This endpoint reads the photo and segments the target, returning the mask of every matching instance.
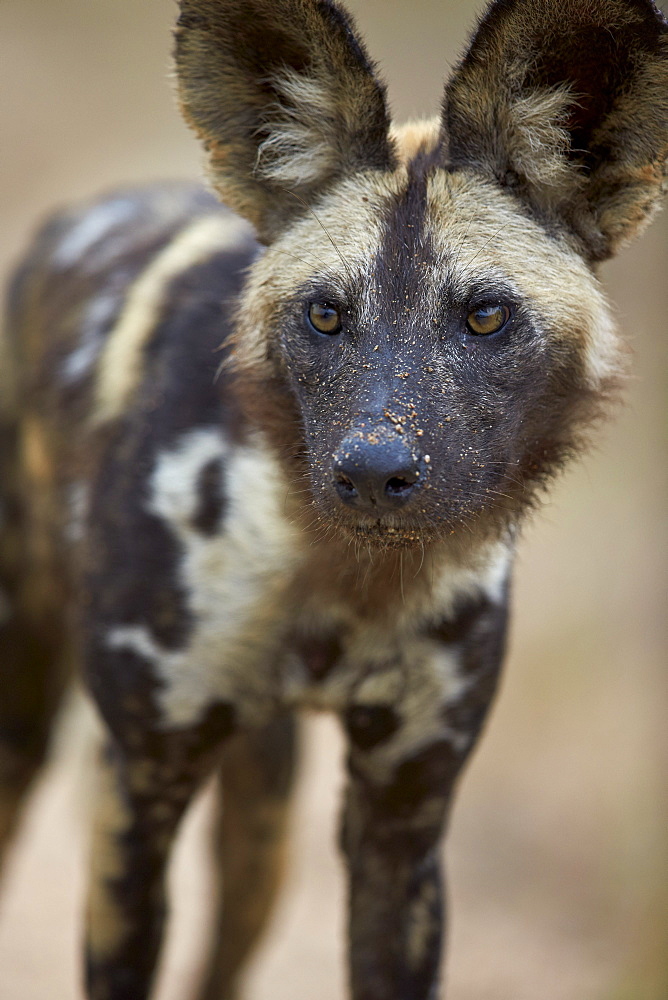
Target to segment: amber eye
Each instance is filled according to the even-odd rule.
[[[331,335],[337,335],[341,329],[341,317],[339,311],[334,307],[325,303],[316,302],[309,305],[308,310],[308,319],[313,328],[320,333]]]
[[[470,333],[477,335],[488,335],[498,332],[508,321],[510,317],[510,311],[508,307],[497,303],[488,303],[480,306],[468,314],[466,325]]]

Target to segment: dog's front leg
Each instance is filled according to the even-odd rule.
[[[435,996],[442,937],[443,911],[439,846],[453,778],[458,768],[458,758],[448,740],[438,740],[399,765],[388,783],[376,784],[352,767],[344,814],[343,845],[349,872],[349,912],[351,991],[354,1000],[426,1000]]]
[[[87,920],[87,994],[90,1000],[147,1000],[161,943],[166,908],[164,883],[167,863],[178,824],[195,791],[216,763],[220,746],[232,729],[233,707],[217,704],[200,726],[175,730],[134,731],[134,738],[110,741],[102,757],[96,796]]]
[[[412,655],[399,664],[397,687],[393,688],[391,667],[387,676],[370,674],[345,714],[344,723],[349,741],[349,780],[341,839],[348,866],[351,991],[353,1000],[433,1000],[437,995],[444,913],[440,845],[456,780],[478,737],[495,692],[503,651],[506,620],[505,603],[482,596],[465,602],[411,645]],[[371,701],[372,690],[379,699],[384,691],[385,700]]]

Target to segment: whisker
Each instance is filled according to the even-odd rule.
[[[313,266],[312,262],[310,262],[302,257],[290,251],[280,248],[273,247],[273,252],[280,253],[299,261],[309,267]],[[323,267],[326,272],[333,274],[328,263],[322,258],[318,256],[315,252],[305,248],[307,252],[311,254],[319,264]]]
[[[459,243],[456,247],[456,256],[453,263],[453,267],[456,268],[459,264],[470,230],[474,220],[472,218],[469,222],[465,232]]]
[[[467,271],[472,263],[477,257],[510,223],[506,223],[499,228],[496,232],[489,237],[472,257],[468,260],[464,266],[464,270]]]
[[[421,535],[420,537],[421,555],[420,563],[414,575],[414,580],[419,575],[422,569],[425,559],[425,550],[424,541]]]
[[[289,194],[301,203],[313,217],[325,234],[334,249],[338,255],[349,277],[353,278],[353,271],[343,256],[340,249],[333,239],[331,235],[316,214],[312,207],[300,196],[291,190]]]

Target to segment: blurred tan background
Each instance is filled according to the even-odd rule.
[[[668,216],[663,216],[639,245],[603,271],[634,359],[624,407],[597,440],[595,450],[561,482],[549,505],[527,532],[517,573],[514,624],[503,689],[485,737],[463,782],[447,849],[451,908],[447,981],[448,1000],[666,1000],[668,996],[668,874],[666,765],[666,602],[667,528]],[[176,4],[166,0],[4,0],[0,6],[0,270],[4,274],[20,253],[36,221],[51,207],[125,181],[198,175],[200,153],[176,113],[168,79],[170,34]],[[51,765],[29,803],[22,835],[10,856],[0,911],[0,1000],[80,1000],[78,955],[87,804],[91,787],[89,718],[79,705],[70,711]],[[295,835],[289,881],[269,939],[249,981],[249,1000],[333,1000],[344,997],[343,885],[335,848],[335,814],[341,782],[339,737],[331,720],[308,723],[308,751],[294,819]],[[373,56],[380,61],[397,118],[436,112],[446,69],[460,51],[480,4],[449,0],[350,0]],[[207,872],[198,854],[206,818],[206,800],[189,823],[175,875],[179,912],[172,930],[173,947],[162,974],[159,1000],[185,1000],[206,924]]]

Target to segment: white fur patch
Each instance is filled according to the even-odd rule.
[[[284,75],[272,81],[276,90],[287,102],[277,101],[270,109],[264,126],[269,135],[258,147],[255,171],[259,176],[287,185],[297,186],[314,184],[326,178],[333,170],[337,160],[337,151],[332,142],[336,127],[332,119],[332,95],[329,89],[318,81],[286,68]]]
[[[452,613],[459,599],[485,596],[495,603],[502,602],[504,585],[509,573],[514,553],[512,544],[508,541],[501,541],[471,555],[471,566],[454,565],[447,557],[439,564],[438,557],[434,556],[433,582],[428,596],[422,591],[408,591],[399,614],[399,620],[406,629],[415,629],[420,623],[425,624],[440,621]]]
[[[52,258],[52,263],[55,267],[63,270],[80,264],[82,256],[88,251],[112,229],[129,219],[136,210],[136,205],[131,199],[120,197],[106,202],[89,210],[78,224],[71,228],[56,248]]]
[[[89,494],[89,488],[87,483],[83,481],[78,481],[70,484],[67,493],[67,509],[69,517],[65,527],[65,538],[71,543],[77,543],[83,539],[85,532],[85,522],[88,510]]]
[[[572,94],[567,86],[539,89],[514,101],[510,109],[510,122],[507,126],[506,142],[511,163],[543,197],[553,197],[556,189],[568,185],[571,191],[578,183],[578,175],[566,156],[569,145],[569,134],[564,125],[573,102]],[[563,197],[563,193],[559,191],[556,198]]]
[[[471,567],[451,566],[444,568],[437,580],[434,589],[434,599],[450,611],[456,600],[463,596],[485,595],[494,602],[501,602],[504,585],[508,575],[513,555],[513,550],[509,543],[504,541],[495,543],[477,557]]]
[[[93,368],[104,345],[103,333],[119,307],[119,296],[110,294],[101,294],[91,300],[83,316],[79,344],[64,360],[61,367],[61,374],[65,384],[72,384],[86,377]]]
[[[138,625],[126,625],[122,626],[114,626],[108,630],[105,641],[108,648],[115,650],[127,650],[137,654],[155,665],[159,664],[168,653],[157,643],[146,626]]]
[[[272,454],[259,439],[247,447],[228,447],[218,428],[201,428],[184,435],[173,448],[160,454],[152,478],[148,509],[164,519],[183,547],[179,575],[195,625],[184,651],[166,652],[147,642],[146,634],[134,632],[125,636],[142,645],[141,652],[152,656],[165,683],[162,704],[170,724],[184,725],[196,722],[213,699],[230,699],[258,710],[276,696],[272,657],[285,616],[285,595],[300,556],[298,532],[286,520],[282,510],[287,486]],[[224,460],[224,488],[226,503],[223,531],[218,536],[204,537],[191,522],[196,503],[196,484],[202,467],[217,456]]]
[[[588,326],[586,342],[586,358],[587,372],[591,384],[595,387],[605,383],[608,379],[616,377],[623,368],[621,347],[616,325],[602,289],[598,286],[590,297],[591,319]]]
[[[461,735],[443,726],[442,711],[444,706],[456,703],[463,695],[468,685],[459,675],[459,659],[453,650],[438,648],[432,643],[428,652],[423,653],[424,659],[410,681],[401,706],[405,721],[399,745],[392,751],[400,756],[415,752],[435,739],[447,736],[456,748]],[[416,643],[416,659],[420,659],[422,643]]]
[[[215,459],[222,459],[228,450],[220,429],[215,427],[197,428],[183,435],[174,448],[161,454],[154,471],[152,481],[153,492],[148,507],[150,511],[167,520],[174,529],[177,525],[180,533],[190,534],[192,530],[191,523],[196,511],[198,502],[197,491],[198,477],[204,466]]]

